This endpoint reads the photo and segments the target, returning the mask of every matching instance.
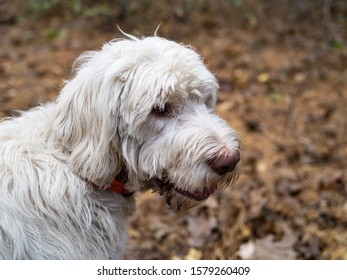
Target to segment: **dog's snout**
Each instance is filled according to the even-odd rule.
[[[234,170],[237,164],[240,160],[240,153],[237,151],[232,151],[230,152],[225,154],[225,153],[219,155],[208,162],[209,165],[211,169],[219,175],[224,175]]]

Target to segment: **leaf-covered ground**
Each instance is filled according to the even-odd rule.
[[[150,192],[138,195],[137,210],[128,227],[129,241],[126,258],[139,259],[347,259],[347,8],[346,1],[201,1],[132,1],[122,5],[101,1],[100,5],[73,6],[57,5],[54,9],[26,7],[22,13],[17,13],[22,5],[16,1],[0,1],[0,118],[8,116],[18,109],[22,110],[56,98],[64,79],[69,79],[72,62],[83,51],[100,48],[105,41],[122,36],[116,29],[117,23],[128,33],[151,35],[161,21],[159,35],[192,45],[202,54],[207,65],[220,81],[220,91],[217,112],[239,131],[242,141],[242,171],[239,179],[235,185],[216,194],[198,207],[186,211],[176,212],[167,208],[162,198]]]

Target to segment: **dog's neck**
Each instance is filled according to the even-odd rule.
[[[95,189],[103,189],[103,190],[111,192],[120,194],[124,196],[125,197],[131,196],[135,193],[126,189],[125,185],[127,182],[127,173],[123,171],[116,176],[110,185],[104,186],[99,186],[94,183],[91,182],[91,183]]]
[[[116,193],[122,194],[124,196],[130,196],[134,193],[129,191],[125,188],[125,185],[128,179],[128,176],[126,171],[122,170],[115,178],[108,188],[105,189],[107,190]]]
[[[114,193],[118,193],[126,197],[129,196],[133,195],[134,192],[132,192],[128,191],[125,187],[125,183],[116,179],[115,179],[107,189],[106,187],[106,190]]]

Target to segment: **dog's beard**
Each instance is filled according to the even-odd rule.
[[[152,188],[154,192],[158,192],[161,196],[165,196],[166,202],[168,206],[174,209],[179,210],[183,210],[195,207],[208,199],[218,189],[224,189],[233,184],[237,180],[238,176],[238,172],[234,171],[224,178],[218,182],[209,186],[205,186],[191,191],[182,187],[177,186],[166,179],[155,179],[155,184],[153,188]]]

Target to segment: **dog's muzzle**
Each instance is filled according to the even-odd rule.
[[[193,191],[188,191],[186,188],[178,186],[171,182],[166,178],[154,178],[155,186],[153,190],[166,197],[166,201],[169,206],[178,210],[192,208],[209,198],[210,195],[214,194],[219,187],[224,188],[235,182],[238,177],[238,173],[236,167],[240,160],[240,153],[236,151],[227,156],[223,155],[216,157],[213,159],[208,161],[207,164],[215,173],[223,177],[217,182],[209,186],[204,186]]]

